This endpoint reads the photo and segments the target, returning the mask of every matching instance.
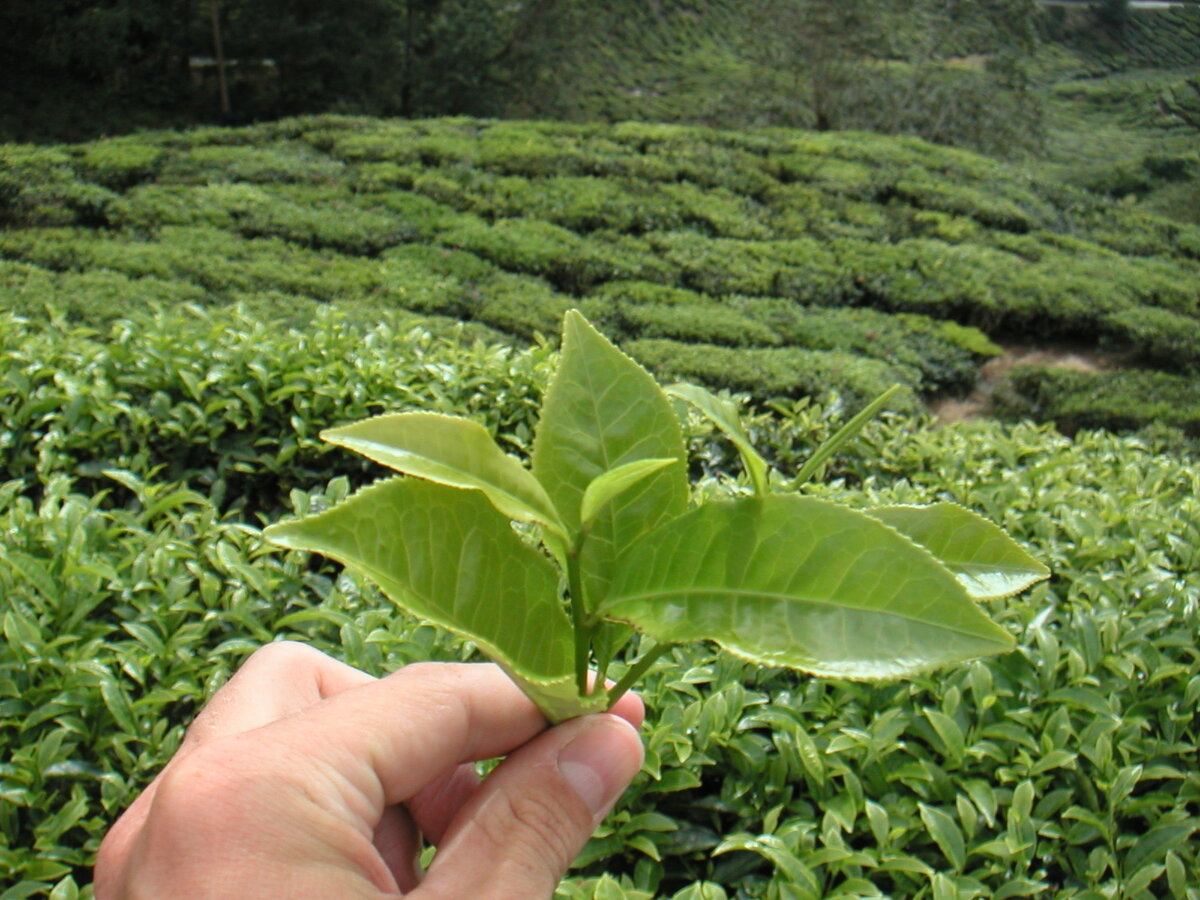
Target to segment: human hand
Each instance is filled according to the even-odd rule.
[[[339,900],[409,896],[417,900],[525,900],[549,897],[571,861],[641,766],[642,747],[635,730],[644,715],[640,699],[627,693],[610,714],[587,716],[551,728],[515,685],[495,665],[415,663],[379,680],[298,643],[274,643],[258,650],[197,716],[177,754],[110,830],[101,845],[95,873],[96,900],[271,898]],[[436,858],[422,879],[416,867],[423,838],[438,846]],[[508,756],[481,784],[472,761]]]

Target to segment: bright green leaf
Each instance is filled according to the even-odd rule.
[[[1161,864],[1154,864],[1145,866],[1127,877],[1123,888],[1126,896],[1137,897],[1150,886],[1150,884],[1163,874],[1165,867]]]
[[[877,845],[882,848],[887,846],[890,842],[890,818],[886,808],[868,798],[865,802],[865,810],[871,831]]]
[[[674,459],[647,459],[628,463],[608,471],[599,476],[588,485],[581,503],[581,521],[585,527],[607,503],[645,478],[662,469],[678,461]]]
[[[1129,877],[1149,864],[1157,862],[1168,852],[1176,849],[1185,843],[1200,826],[1200,822],[1194,821],[1189,822],[1158,825],[1142,835],[1122,859],[1122,869]]]
[[[264,531],[265,539],[289,548],[323,553],[366,574],[400,607],[474,641],[482,651],[506,669],[551,720],[579,713],[572,681],[571,627],[558,598],[558,574],[545,558],[518,538],[508,521],[479,492],[459,490],[420,480],[395,478],[366,488],[328,511],[301,520],[274,525]]]
[[[561,533],[565,532],[554,506],[540,483],[519,461],[503,452],[484,427],[468,419],[431,413],[417,412],[385,415],[321,432],[322,439],[351,450],[402,473],[458,488],[481,490],[501,513],[514,520],[539,523]]]
[[[1168,881],[1168,885],[1172,895],[1177,900],[1185,900],[1187,884],[1187,875],[1185,866],[1177,855],[1173,852],[1167,852],[1165,859],[1165,865]]]
[[[919,803],[920,816],[930,835],[946,857],[951,863],[956,871],[961,871],[966,861],[965,843],[962,833],[953,817],[938,808]]]
[[[693,384],[677,384],[665,388],[667,394],[681,399],[691,404],[717,426],[736,447],[756,495],[765,496],[769,493],[767,464],[754,448],[741,423],[737,408],[732,403],[722,400],[703,388]]]
[[[870,509],[867,513],[894,528],[924,547],[953,572],[969,593],[978,600],[1010,596],[1049,576],[1051,571],[1031,556],[998,527],[965,508],[953,503],[943,502],[928,506],[893,506]]]
[[[946,756],[953,762],[960,762],[964,756],[965,740],[961,728],[954,719],[937,710],[928,708],[923,711],[934,730],[943,743]]]
[[[627,622],[661,642],[679,643],[711,639],[739,655],[764,664],[789,666],[825,676],[870,679],[895,677],[970,657],[1008,651],[1014,639],[984,615],[951,574],[919,547],[869,516],[818,499],[778,495],[707,504],[657,529],[622,554],[610,595],[601,607],[602,615]]]
[[[558,367],[545,398],[533,446],[533,472],[546,490],[570,532],[577,531],[582,520],[582,501],[588,486],[603,473],[638,460],[672,458],[680,461],[648,476],[605,506],[593,521],[581,555],[584,587],[592,607],[607,593],[617,553],[650,530],[685,511],[687,502],[686,453],[680,428],[670,404],[651,376],[589,325],[579,313],[571,311],[564,320],[563,347]]]
[[[886,390],[846,423],[832,436],[817,448],[795,476],[792,483],[793,488],[798,488],[813,477],[824,463],[830,458],[847,442],[857,435],[862,429],[886,404],[902,387],[897,384]]]

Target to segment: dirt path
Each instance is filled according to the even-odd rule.
[[[991,397],[1011,369],[1020,364],[1092,372],[1120,368],[1117,357],[1098,353],[1088,348],[1065,345],[1008,345],[1001,355],[990,360],[981,367],[975,389],[967,398],[944,398],[930,403],[930,411],[943,423],[991,416]]]

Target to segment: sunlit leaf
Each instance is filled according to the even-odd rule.
[[[670,403],[650,375],[588,324],[581,314],[571,311],[564,320],[563,348],[559,364],[545,398],[534,444],[532,468],[572,533],[582,522],[582,500],[589,484],[606,472],[638,460],[671,458],[680,461],[653,473],[606,505],[594,519],[581,556],[585,591],[592,606],[606,594],[617,553],[645,533],[686,510],[687,500],[686,453],[680,428]]]
[[[541,554],[518,539],[509,522],[479,492],[459,490],[421,480],[396,478],[368,487],[326,512],[300,520],[274,525],[264,531],[265,538],[284,547],[322,553],[364,573],[403,609],[468,638],[506,670],[552,720],[579,713],[572,681],[571,626],[558,599],[556,570]]]
[[[691,384],[675,384],[664,389],[668,395],[677,397],[691,404],[716,425],[734,445],[738,451],[744,467],[757,495],[764,496],[769,493],[767,464],[753,446],[741,423],[736,407],[731,403],[723,400],[701,387]]]
[[[607,503],[645,478],[677,461],[673,459],[647,459],[629,463],[610,470],[599,476],[588,485],[581,503],[581,520],[586,526]]]
[[[397,471],[454,487],[481,490],[500,512],[512,519],[542,524],[561,534],[564,530],[554,506],[539,482],[519,461],[503,452],[484,427],[468,419],[431,413],[417,412],[383,415],[322,432],[322,439],[354,451]]]
[[[797,473],[792,482],[793,488],[798,488],[814,477],[822,465],[846,443],[858,434],[862,429],[887,403],[900,389],[900,385],[893,385],[848,421],[833,435],[817,448]]]
[[[961,831],[953,817],[939,808],[919,803],[920,816],[930,835],[956,870],[961,870],[966,860],[965,842]]]
[[[965,589],[976,599],[992,599],[1011,596],[1050,576],[1049,569],[1030,555],[998,527],[967,509],[954,503],[943,502],[928,506],[890,506],[865,510],[868,514],[894,528],[924,547],[953,572]]]
[[[599,610],[604,615],[627,622],[661,642],[674,643],[711,639],[739,655],[765,664],[789,666],[825,676],[870,679],[890,678],[973,657],[1006,651],[1015,645],[1011,636],[985,616],[953,576],[924,550],[869,516],[816,499],[778,495],[707,504],[657,529],[621,555],[611,592]]]

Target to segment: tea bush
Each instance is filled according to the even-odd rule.
[[[861,407],[896,382],[912,387],[919,379],[917,371],[835,351],[812,351],[789,348],[761,348],[739,349],[661,339],[638,339],[625,342],[623,349],[669,379],[692,381],[712,387],[728,386],[737,391],[784,397],[819,396],[828,384],[838,382],[845,401],[855,408]],[[898,396],[895,402],[899,408],[914,409],[917,401],[909,390]]]
[[[107,483],[103,471],[111,468],[170,481],[186,481],[216,504],[263,512],[278,509],[290,489],[345,474],[361,477],[364,470],[353,461],[330,456],[315,434],[322,428],[389,409],[412,407],[479,413],[492,429],[504,429],[510,442],[531,440],[532,417],[548,363],[545,350],[517,354],[496,345],[461,343],[471,335],[456,325],[459,341],[417,328],[411,315],[393,314],[385,323],[357,323],[343,311],[317,310],[301,332],[287,332],[240,309],[216,314],[194,307],[114,322],[104,333],[69,328],[61,321],[32,330],[21,319],[0,320],[3,389],[0,413],[0,478],[21,482],[32,493],[52,472],[67,472],[95,491]]]
[[[1094,373],[1026,366],[1014,369],[1009,376],[1012,392],[1000,394],[1005,409],[1018,416],[1033,416],[1056,423],[1065,430],[1100,427],[1135,429],[1153,425],[1173,427],[1193,436],[1200,436],[1200,385],[1197,380],[1154,371],[1134,370]]]
[[[504,331],[518,343],[554,333],[563,309],[583,305],[621,341],[673,340],[698,361],[708,346],[743,348],[768,368],[813,362],[815,371],[768,378],[755,389],[759,399],[828,377],[845,398],[861,397],[873,364],[824,366],[815,352],[850,352],[902,369],[904,380],[922,394],[970,389],[973,368],[1001,336],[1025,334],[1092,345],[1127,356],[1134,365],[1187,375],[1200,367],[1200,228],[1153,216],[1079,189],[1040,180],[992,159],[910,138],[772,129],[733,131],[634,122],[612,125],[473,120],[390,121],[338,116],[311,116],[241,128],[159,132],[62,147],[4,146],[0,151],[0,308],[30,314],[57,308],[74,321],[101,324],[137,305],[186,299],[210,307],[248,301],[285,316],[307,316],[314,303],[349,304],[362,316],[408,312],[452,316]],[[621,298],[635,281],[691,293],[700,306],[671,312]],[[717,385],[748,387],[707,366]],[[1178,163],[1156,161],[1160,174]]]
[[[956,500],[1002,525],[1054,569],[1054,580],[990,610],[1019,639],[1018,651],[898,684],[860,685],[751,666],[703,647],[677,650],[654,666],[641,691],[648,708],[646,767],[558,890],[561,900],[761,898],[1007,898],[1197,898],[1200,703],[1200,470],[1191,459],[1157,451],[1143,439],[1082,430],[1068,439],[1049,427],[976,422],[944,427],[893,412],[871,426],[829,463],[829,479],[809,491],[856,505]],[[317,429],[384,409],[433,408],[483,421],[517,456],[528,453],[534,414],[556,354],[544,345],[521,351],[470,340],[463,326],[422,325],[397,312],[382,324],[354,319],[352,309],[319,307],[299,331],[235,310],[178,309],[118,319],[99,330],[5,316],[0,327],[0,596],[0,865],[8,897],[88,898],[91,862],[102,832],[177,747],[187,720],[253,649],[277,637],[302,640],[375,674],[417,659],[472,659],[472,649],[398,614],[367,584],[318,559],[265,549],[257,530],[282,515],[335,502],[373,474],[343,454],[319,450]],[[844,417],[845,402],[817,405],[806,397],[748,415],[746,426],[785,480]],[[747,491],[735,453],[710,425],[693,416],[685,422],[699,496]]]

